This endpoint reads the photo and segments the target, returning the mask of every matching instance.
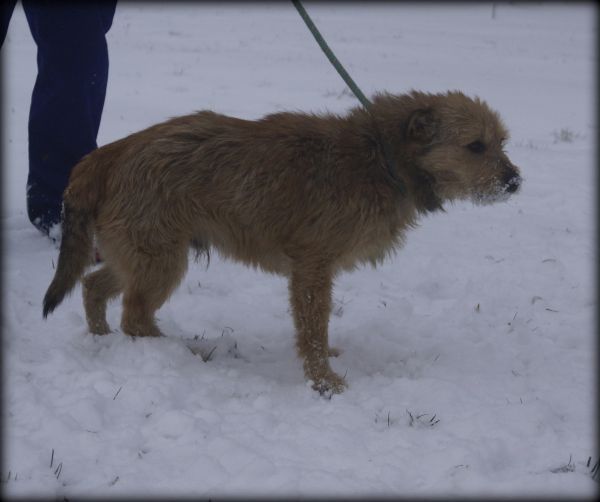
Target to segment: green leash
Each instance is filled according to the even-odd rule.
[[[372,116],[372,103],[364,94],[357,85],[339,61],[322,36],[314,23],[304,8],[299,0],[291,0],[297,10],[315,39],[320,47],[336,70],[357,98],[365,108]],[[386,164],[387,172],[394,184],[401,192],[405,191],[404,185],[397,175],[389,146],[383,139],[378,129],[376,128],[377,139],[378,143],[381,147]]]
[[[335,69],[355,95],[367,110],[371,109],[372,104],[360,89],[339,61],[322,36],[314,23],[302,5],[299,0],[292,0],[292,2],[317,42]]]

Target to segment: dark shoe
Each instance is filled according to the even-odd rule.
[[[45,220],[42,218],[35,218],[32,223],[39,231],[50,239],[54,244],[59,245],[61,240],[62,233],[62,229],[59,221],[54,221],[54,222]]]
[[[50,195],[37,184],[30,184],[27,188],[27,211],[29,219],[34,226],[42,233],[47,236],[55,243],[60,243],[61,233],[61,199],[54,200]]]

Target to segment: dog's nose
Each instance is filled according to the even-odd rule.
[[[505,193],[513,193],[517,191],[522,183],[522,179],[519,173],[518,168],[511,163],[507,158],[503,163],[502,176],[502,183]]]
[[[517,191],[521,185],[522,179],[519,175],[513,172],[506,176],[504,181],[505,185],[505,190],[509,193],[513,193]]]

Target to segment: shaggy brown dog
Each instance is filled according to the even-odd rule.
[[[44,316],[53,311],[90,265],[94,234],[106,264],[83,279],[83,297],[90,332],[102,335],[110,330],[105,318],[107,301],[123,291],[122,330],[131,336],[160,336],[153,315],[178,285],[186,270],[190,246],[207,253],[211,246],[224,255],[263,270],[287,276],[299,354],[304,360],[305,375],[319,391],[341,392],[346,383],[329,366],[328,328],[333,280],[337,273],[363,263],[377,264],[402,243],[404,235],[421,214],[441,209],[443,202],[468,198],[479,204],[504,200],[520,187],[521,177],[502,149],[508,134],[497,114],[479,99],[472,100],[459,92],[432,94],[415,92],[405,95],[377,94],[370,112],[356,107],[346,116],[277,113],[252,122],[204,111],[159,124],[93,151],[76,166],[64,195],[63,234],[57,271],[44,299]],[[384,150],[396,174],[390,175]]]

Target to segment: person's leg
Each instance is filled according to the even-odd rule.
[[[7,33],[10,20],[16,4],[16,0],[3,0],[0,4],[0,47],[2,47]]]
[[[82,157],[97,147],[96,139],[99,128],[106,90],[108,73],[108,53],[105,35],[111,26],[117,1],[79,2],[39,2],[23,0],[23,4],[32,34],[38,48],[37,59],[38,73],[33,92],[29,120],[29,173],[27,185],[27,204],[29,220],[41,231],[48,233],[52,226],[60,221],[62,195],[73,167]]]

